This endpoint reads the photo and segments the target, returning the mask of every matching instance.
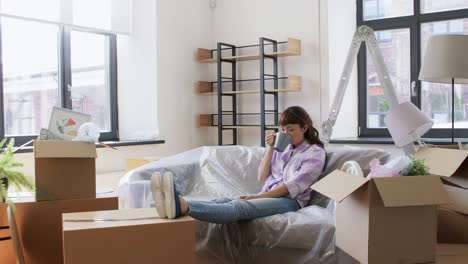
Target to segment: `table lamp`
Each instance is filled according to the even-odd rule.
[[[415,141],[422,137],[425,133],[431,129],[433,122],[412,103],[410,102],[404,102],[393,107],[384,119],[388,129],[393,139],[396,146],[400,148],[411,144]]]
[[[455,83],[468,83],[468,35],[437,35],[430,38],[423,60],[421,69],[419,75],[419,80],[438,83],[452,83],[452,111],[451,115],[452,123],[452,132],[451,130],[452,144],[454,141],[454,127],[455,107],[454,103],[455,89]]]

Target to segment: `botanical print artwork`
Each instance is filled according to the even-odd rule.
[[[57,136],[65,140],[71,140],[77,136],[79,128],[82,124],[91,121],[91,116],[83,113],[61,108],[54,107],[52,111],[51,119],[49,123],[49,130],[53,132]]]
[[[57,120],[56,123],[57,128],[61,135],[65,134],[65,128],[71,126],[75,125],[77,123],[71,118],[67,119],[69,120],[65,119]],[[75,130],[69,130],[66,134],[71,136],[75,136],[77,135],[77,131]]]

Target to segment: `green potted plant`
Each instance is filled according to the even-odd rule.
[[[430,175],[430,170],[428,166],[426,165],[425,164],[425,160],[423,159],[417,159],[412,156],[411,159],[413,163],[413,165],[412,169],[408,172],[407,176],[417,176]]]
[[[15,170],[15,168],[21,167],[24,165],[22,163],[14,161],[14,140],[12,137],[0,155],[0,202],[11,202],[8,198],[8,187],[13,185],[17,192],[23,190],[29,191],[33,191],[35,188],[34,184],[31,178],[23,173],[19,171]],[[7,141],[7,138],[0,141],[0,148],[4,147]]]

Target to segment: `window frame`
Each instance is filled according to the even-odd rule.
[[[411,101],[419,108],[421,107],[421,83],[418,79],[423,54],[421,54],[421,24],[440,21],[458,19],[468,19],[468,8],[430,13],[422,14],[420,7],[420,0],[413,0],[413,15],[405,16],[375,19],[364,21],[364,9],[363,0],[357,0],[357,26],[366,25],[370,27],[375,31],[408,28],[410,32],[410,87],[415,84],[414,92],[410,92]],[[358,57],[358,132],[358,137],[391,137],[387,128],[367,128],[367,57],[365,45],[362,45],[359,52]],[[423,137],[432,138],[451,138],[451,129],[432,129]],[[454,136],[458,138],[468,137],[468,129],[463,129],[459,128],[455,129]]]
[[[100,137],[100,141],[115,141],[119,140],[118,125],[117,89],[117,45],[116,47],[117,38],[115,34],[104,32],[78,29],[68,26],[60,25],[58,28],[57,42],[58,40],[58,49],[57,53],[58,59],[59,84],[58,89],[60,107],[72,109],[71,92],[67,87],[72,86],[71,63],[71,44],[70,35],[71,31],[77,31],[108,36],[108,50],[109,66],[108,73],[109,82],[110,132],[101,132]],[[5,138],[5,133],[4,106],[3,63],[0,63],[0,138]],[[37,138],[37,134],[33,135],[29,135],[9,137],[15,139],[15,145],[18,146]],[[0,16],[0,62],[3,61],[3,56],[2,37],[3,39],[2,28],[3,24]],[[43,22],[35,22],[38,23],[45,23]]]

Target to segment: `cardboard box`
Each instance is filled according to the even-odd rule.
[[[415,158],[424,159],[426,164],[433,175],[443,176],[442,179],[449,184],[467,189],[468,187],[468,164],[467,160],[468,154],[468,150],[462,150],[442,148],[432,148],[426,147],[424,148],[420,148],[414,155]]]
[[[438,207],[438,218],[437,235],[437,239],[438,243],[468,244],[468,214],[463,214],[445,207]]]
[[[468,163],[467,159],[468,155],[468,151],[464,150],[441,148],[420,148],[415,154],[415,158],[424,159],[432,174],[443,176],[444,186],[450,198],[450,203],[442,208],[438,209],[438,243],[468,243],[468,189]]]
[[[336,245],[362,263],[423,263],[435,261],[436,234],[437,223],[436,204],[446,204],[449,199],[438,177],[407,176],[403,177],[389,177],[368,179],[352,175],[336,170],[312,186],[313,189],[337,201],[336,216]]]
[[[118,197],[106,197],[90,199],[64,200],[34,202],[34,198],[15,201],[16,207],[15,217],[19,232],[23,251],[26,263],[30,264],[59,263],[63,263],[62,217],[62,213],[104,210],[114,210],[118,209]],[[0,263],[5,264],[15,264],[16,262],[11,240],[7,241],[0,241]],[[8,225],[8,221],[6,213],[7,204],[0,202],[0,225]]]
[[[464,264],[468,263],[468,244],[438,244],[437,247],[437,259],[436,264]]]
[[[153,161],[155,161],[159,160],[159,157],[145,157],[143,158],[127,158],[126,161],[126,168],[127,170],[131,170],[144,165]]]
[[[63,214],[64,264],[99,263],[137,263],[141,264],[150,263],[195,263],[195,221],[188,216],[175,219],[161,219],[154,208],[143,208],[101,212]]]
[[[96,153],[96,149],[95,144],[86,142],[68,141],[34,141],[35,170],[36,198],[37,201],[47,200],[76,199],[96,198],[96,167],[95,163]]]

